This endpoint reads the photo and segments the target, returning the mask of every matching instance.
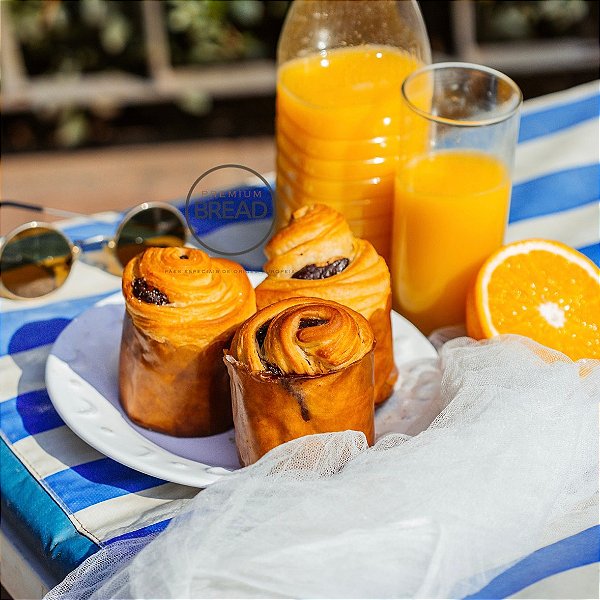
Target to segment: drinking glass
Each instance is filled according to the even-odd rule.
[[[502,244],[508,217],[511,188],[511,175],[517,138],[522,94],[517,85],[504,74],[487,67],[465,63],[439,63],[419,69],[407,77],[402,86],[403,101],[408,109],[403,111],[405,122],[395,183],[394,215],[391,264],[394,307],[427,334],[438,327],[464,323],[467,291],[478,270],[487,257]]]

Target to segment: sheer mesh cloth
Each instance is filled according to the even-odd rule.
[[[166,531],[152,540],[132,540],[116,543],[91,557],[46,597],[50,600],[70,598],[257,598],[284,597],[367,598],[457,598],[478,591],[500,571],[535,549],[596,524],[598,517],[598,400],[600,396],[600,361],[571,361],[560,354],[514,335],[478,343],[464,338],[447,342],[441,350],[439,391],[443,409],[427,429],[416,436],[388,433],[369,449],[362,434],[350,431],[302,438],[276,448],[252,466],[233,473],[197,495],[184,514],[174,519]]]

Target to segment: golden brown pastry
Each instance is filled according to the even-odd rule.
[[[265,250],[268,260],[264,268],[268,276],[256,289],[257,306],[258,310],[282,299],[300,296],[315,297],[332,300],[343,304],[362,314],[369,322],[373,330],[377,344],[375,350],[375,403],[379,404],[387,399],[391,393],[398,374],[394,363],[390,313],[391,309],[391,287],[389,270],[384,260],[369,242],[355,237],[343,216],[328,206],[318,204],[300,208],[294,212],[288,225],[277,233],[266,246]]]
[[[273,304],[255,314],[239,328],[225,357],[231,383],[236,442],[242,465],[251,464],[277,445],[305,435],[351,429],[364,432],[370,445],[374,440],[373,366],[374,337],[368,322],[359,314],[335,302],[313,298],[295,298]]]
[[[119,382],[121,403],[128,416],[141,426],[171,435],[184,437],[212,435],[227,430],[232,424],[229,380],[223,361],[223,349],[228,346],[238,325],[256,311],[254,290],[243,268],[236,263],[223,259],[211,258],[202,251],[188,248],[150,248],[127,264],[123,274],[122,287],[126,308],[121,345]]]

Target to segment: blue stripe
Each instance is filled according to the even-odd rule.
[[[115,542],[124,540],[153,535],[161,532],[166,529],[171,520],[170,518],[147,526],[115,537],[105,541],[106,546]]]
[[[555,107],[551,107],[535,112],[524,113],[521,118],[519,136],[519,143],[550,134],[575,125],[586,120],[598,117],[600,110],[600,97],[597,93],[592,96],[579,101],[570,103]]]
[[[585,255],[597,265],[600,266],[600,243],[596,243],[586,247],[578,248],[578,251]]]
[[[600,165],[595,164],[554,173],[513,186],[509,223],[567,210],[598,201],[600,194]]]
[[[26,437],[62,426],[64,423],[52,405],[46,390],[39,390],[21,394],[16,398],[0,403],[0,421],[2,430],[9,441],[13,443]]]
[[[272,219],[273,213],[273,197],[269,189],[264,186],[239,186],[223,191],[227,196],[223,198],[201,197],[191,198],[188,208],[187,222],[194,233],[199,236],[209,233],[227,225],[237,223]],[[185,215],[185,203],[176,206]],[[253,210],[257,211],[252,214]]]
[[[600,526],[595,526],[536,551],[514,565],[499,575],[477,593],[467,596],[465,600],[472,599],[492,599],[505,598],[536,582],[561,572],[594,563],[600,561]]]
[[[12,336],[8,343],[8,354],[14,354],[44,345],[53,343],[65,327],[70,323],[70,319],[62,318],[55,318],[42,321],[37,321],[26,323],[19,328]]]
[[[65,228],[63,232],[74,242],[101,235],[107,238],[107,241],[113,237],[116,232],[117,227],[122,217],[116,216],[114,222],[110,223],[99,221],[93,221],[80,224]]]
[[[64,470],[45,478],[47,485],[53,489],[70,511],[75,512],[97,504],[106,500],[141,491],[164,484],[163,480],[141,473],[108,458],[104,458]]]
[[[54,342],[59,333],[63,330],[70,320],[100,300],[116,292],[117,289],[102,294],[52,303],[33,308],[6,312],[2,313],[2,334],[0,342],[0,355],[13,354],[17,352]]]
[[[1,439],[0,448],[2,502],[1,504],[3,524],[7,522],[16,530],[22,540],[56,576],[57,581],[61,580],[89,556],[98,551],[99,547],[77,531],[62,509],[32,476]]]

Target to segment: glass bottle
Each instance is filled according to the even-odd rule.
[[[277,144],[277,226],[285,225],[294,210],[306,204],[326,203],[344,214],[355,234],[371,241],[380,254],[390,261],[394,180],[402,134],[402,116],[401,85],[407,75],[431,61],[430,47],[420,11],[415,0],[295,0],[289,11],[279,40],[278,54],[276,136]]]

